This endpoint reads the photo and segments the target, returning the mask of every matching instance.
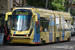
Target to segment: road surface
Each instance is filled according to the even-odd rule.
[[[69,42],[63,42],[50,44],[40,45],[33,45],[23,44],[19,44],[7,45],[0,45],[0,50],[75,50],[75,36],[73,36],[72,38],[71,36],[71,41]]]

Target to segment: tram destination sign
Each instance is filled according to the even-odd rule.
[[[22,11],[16,11],[16,14],[24,14],[28,15],[29,13],[30,12]]]
[[[30,10],[26,9],[18,9],[12,12],[14,13],[11,14],[16,15],[32,15],[32,12]]]

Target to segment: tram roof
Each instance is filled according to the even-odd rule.
[[[23,8],[21,9],[29,9],[34,11],[35,12],[39,13],[41,17],[48,17],[49,18],[51,14],[53,17],[54,13],[56,16],[59,16],[59,14],[63,16],[67,19],[70,18],[70,13],[68,12],[59,11],[55,11],[47,9],[42,8],[38,8],[31,6],[16,6],[15,8],[19,9]]]

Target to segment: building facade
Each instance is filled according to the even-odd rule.
[[[0,0],[0,13],[4,13],[3,14],[7,12],[10,12],[11,11],[13,7],[18,6],[25,6],[27,4],[26,1],[27,0]]]

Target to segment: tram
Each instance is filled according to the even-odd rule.
[[[7,12],[5,16],[5,20],[7,23],[9,29],[10,27],[10,38],[9,36],[10,40],[10,43],[18,43],[33,44],[39,44],[50,43],[64,41],[70,41],[71,37],[71,18],[70,13],[66,12],[64,12],[49,10],[40,8],[30,7],[14,7],[12,12]]]

